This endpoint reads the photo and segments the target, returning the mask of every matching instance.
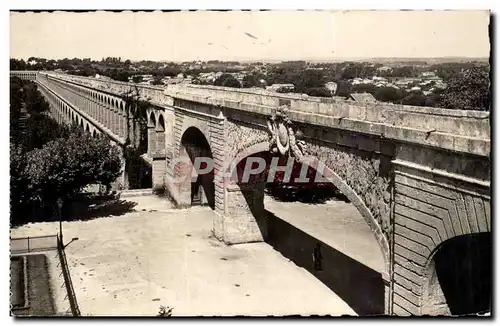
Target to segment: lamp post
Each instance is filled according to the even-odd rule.
[[[63,201],[60,197],[57,201],[58,208],[59,220],[59,225],[60,231],[59,229],[60,237],[61,246],[63,245],[63,241],[62,224],[62,211]]]

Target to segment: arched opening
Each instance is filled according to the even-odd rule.
[[[156,127],[156,118],[154,112],[151,112],[149,116],[148,122],[148,126],[152,127]]]
[[[91,133],[90,132],[89,124],[86,124],[85,130],[87,133]]]
[[[231,179],[229,184],[238,191],[228,189],[228,202],[237,201],[236,207],[243,207],[252,216],[246,216],[244,220],[254,220],[264,240],[276,250],[299,266],[307,270],[349,305],[354,312],[360,315],[377,315],[386,313],[387,306],[383,276],[387,274],[389,266],[388,245],[387,241],[376,236],[376,230],[372,229],[375,222],[370,212],[354,191],[330,169],[322,164],[314,157],[308,157],[301,163],[290,157],[270,154],[268,143],[262,143],[240,153],[234,161],[227,164],[236,168],[229,168]]]
[[[134,146],[126,151],[126,167],[128,175],[128,181],[129,189],[144,189],[153,187],[152,178],[152,165],[141,156],[147,152],[148,152],[148,129],[147,125],[148,119],[147,115],[145,111],[141,111],[142,115],[140,113],[135,107],[126,105],[125,111],[127,112],[127,132],[131,142]],[[130,115],[133,119],[128,119]],[[139,140],[139,135],[143,137]],[[152,120],[154,123],[154,115]],[[152,130],[154,132],[154,126]]]
[[[94,128],[92,135],[93,138],[96,138],[97,136],[96,130]]]
[[[194,127],[190,127],[182,135],[179,152],[180,161],[175,168],[175,175],[180,179],[179,190],[181,205],[191,205],[189,206],[205,205],[209,206],[214,210],[215,206],[214,170],[210,168],[213,157],[209,143],[204,134],[198,129]],[[203,171],[209,171],[207,174]]]
[[[132,116],[134,117],[133,122],[133,129],[134,137],[137,137],[137,145],[141,153],[146,153],[148,149],[148,120],[147,111],[139,108],[132,112]]]
[[[80,119],[80,124],[79,124],[82,129],[83,129],[84,125],[83,127],[83,119],[80,118],[79,121]]]
[[[164,119],[162,114],[159,114],[158,123],[157,127],[156,128],[156,147],[157,151],[165,152],[165,124]]]
[[[422,306],[422,315],[465,315],[491,311],[492,288],[492,236],[490,232],[480,233],[463,235],[452,238],[442,243],[434,252],[429,261],[426,271],[426,281],[424,282]]]

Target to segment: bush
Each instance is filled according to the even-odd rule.
[[[19,222],[23,217],[15,216],[16,213],[24,211],[31,206],[35,207],[40,203],[50,207],[54,205],[58,198],[65,200],[70,200],[78,194],[89,184],[99,184],[107,186],[119,176],[122,164],[120,153],[117,147],[112,145],[104,138],[95,139],[86,133],[72,130],[68,138],[60,138],[49,142],[41,148],[24,153],[16,148],[11,148],[11,194],[10,199],[13,218],[19,220],[14,222]]]
[[[221,76],[214,81],[214,85],[217,86],[230,87],[237,88],[241,88],[241,85],[239,81],[233,76],[229,74],[222,74]]]
[[[447,88],[443,93],[441,103],[444,107],[452,109],[471,110],[482,110],[489,111],[491,106],[490,78],[488,69],[480,67],[476,67],[464,71],[455,77],[450,78]]]
[[[173,309],[174,308],[169,307],[161,306],[159,308],[159,312],[157,316],[160,317],[171,317]]]

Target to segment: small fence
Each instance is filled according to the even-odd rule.
[[[58,235],[57,237],[57,248],[64,280],[66,286],[67,294],[73,316],[82,316],[77,302],[76,295],[74,290],[68,265],[64,249],[64,245]]]
[[[50,235],[46,236],[27,237],[21,238],[10,238],[11,250],[11,254],[22,254],[34,252],[53,250],[57,249],[58,246],[57,241],[57,235]]]

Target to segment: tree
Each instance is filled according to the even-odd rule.
[[[337,93],[336,91],[337,96],[344,97],[348,97],[352,92],[353,94],[353,88],[352,84],[346,81],[343,81],[341,80],[337,82]]]
[[[323,97],[331,97],[332,95],[330,91],[329,91],[324,87],[315,87],[313,88],[309,88],[306,93],[306,94],[310,96]]]
[[[73,130],[68,138],[60,138],[47,144],[40,149],[36,149],[27,153],[26,173],[29,177],[33,198],[52,203],[58,198],[69,199],[76,195],[86,186],[90,184],[97,184],[108,185],[119,176],[121,165],[120,153],[116,147],[111,145],[104,137],[92,138],[89,134],[82,131]]]
[[[325,80],[323,72],[318,70],[305,70],[301,71],[298,71],[292,80],[292,82],[295,86],[295,91],[298,93],[308,93],[310,89],[317,88],[324,88]]]
[[[408,96],[404,97],[401,101],[403,105],[420,106],[425,106],[426,104],[426,98],[421,91],[412,91]]]
[[[25,151],[29,151],[36,148],[40,148],[47,142],[63,137],[67,137],[69,132],[68,128],[63,125],[58,124],[54,119],[44,113],[49,110],[49,104],[45,100],[37,89],[37,86],[31,81],[26,81],[16,78],[11,78],[10,83],[10,97],[11,101],[10,116],[10,128],[11,142],[19,146]],[[25,106],[28,114],[25,123],[24,128],[20,130],[21,107]]]
[[[217,86],[230,87],[237,88],[241,88],[241,84],[240,83],[235,77],[230,74],[222,74],[221,76],[214,81],[214,85]]]
[[[22,216],[21,212],[22,208],[30,204],[32,200],[32,196],[29,185],[30,185],[30,180],[26,173],[26,164],[27,166],[26,154],[21,149],[16,147],[12,142],[10,145],[10,200],[11,216]],[[14,222],[11,218],[11,223]]]
[[[10,198],[12,223],[17,224],[25,222],[28,215],[32,214],[42,207],[55,207],[56,199],[61,198],[68,202],[83,190],[88,184],[99,184],[107,186],[117,178],[120,173],[122,164],[118,148],[110,144],[108,140],[100,137],[96,139],[81,130],[73,129],[68,138],[59,138],[46,144],[41,148],[26,152],[11,144],[10,168],[11,174],[10,183],[11,189]]]
[[[139,75],[140,76],[133,76],[132,81],[135,83],[139,83],[143,81],[143,77]]]
[[[23,86],[24,94],[24,102],[26,105],[27,112],[30,114],[40,113],[47,112],[50,107],[48,102],[44,98],[38,90],[35,83],[31,81],[26,81]]]
[[[457,76],[450,79],[447,87],[443,93],[441,99],[441,106],[452,109],[471,110],[482,110],[489,111],[491,106],[490,80],[489,75],[489,70],[479,67],[475,67],[466,70]]]
[[[405,94],[404,90],[393,88],[395,87],[380,87],[375,90],[374,94],[373,94],[377,101],[384,102],[400,103],[399,102],[400,100],[404,98]]]
[[[18,140],[19,134],[19,130],[18,126],[21,113],[21,108],[23,104],[23,99],[24,97],[22,88],[23,84],[22,80],[16,77],[11,77],[10,80],[10,122],[9,126],[10,128],[10,132],[11,142]]]
[[[24,60],[10,59],[10,70],[26,70],[28,67],[27,63]]]
[[[107,75],[114,80],[118,81],[127,82],[128,82],[130,74],[122,69],[113,69],[107,73]]]
[[[259,72],[256,71],[251,73],[244,76],[243,81],[243,87],[247,88],[254,87],[262,87],[266,85],[265,80],[266,76],[263,74]]]
[[[55,120],[49,116],[42,114],[32,114],[26,122],[26,127],[25,136],[21,139],[19,143],[26,151],[30,151],[34,149],[41,148],[47,143],[59,138],[68,138],[70,131],[65,125],[61,125]]]
[[[159,77],[155,77],[153,81],[152,80],[152,85],[164,85],[164,84],[161,78]]]

